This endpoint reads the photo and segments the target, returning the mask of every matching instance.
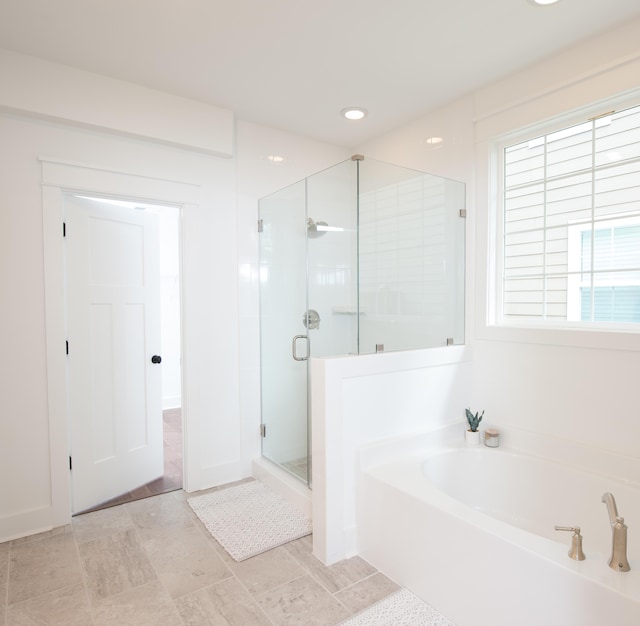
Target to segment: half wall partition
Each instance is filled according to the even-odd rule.
[[[355,155],[351,158],[259,200],[262,455],[311,486],[309,372],[309,358],[425,348],[464,343],[464,215],[465,187],[462,183]]]

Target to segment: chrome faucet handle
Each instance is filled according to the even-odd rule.
[[[585,556],[582,547],[582,540],[583,538],[580,533],[582,529],[578,526],[559,526],[557,525],[553,527],[557,531],[567,531],[573,533],[572,538],[571,546],[568,554],[571,559],[579,561],[585,560]]]

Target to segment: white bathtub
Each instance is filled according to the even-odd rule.
[[[614,474],[640,479],[640,461],[566,442],[553,441],[524,433],[507,433],[500,448],[465,447],[458,425],[436,432],[369,446],[362,450],[357,491],[357,537],[359,554],[389,577],[415,593],[460,626],[640,626],[640,484],[613,478]],[[628,525],[628,556],[632,571],[624,573],[610,570],[611,531],[607,510],[600,497],[609,490],[615,496],[620,514]],[[569,559],[570,533],[554,531],[554,525],[581,526],[586,560],[579,562]]]

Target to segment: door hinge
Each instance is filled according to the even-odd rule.
[[[63,237],[66,237],[66,222],[63,222]]]
[[[258,232],[263,232],[264,226],[263,219],[259,219],[257,223],[257,226]]]
[[[65,342],[65,349],[66,355],[69,355],[69,343],[67,339]]]
[[[69,456],[69,469],[71,472],[72,468],[72,458],[73,457]]]
[[[262,438],[266,437],[266,426],[265,424],[261,424],[260,427],[260,434]]]
[[[468,217],[467,216],[467,209],[460,209],[459,213],[459,217],[464,218]]]

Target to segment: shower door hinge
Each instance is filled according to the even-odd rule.
[[[260,427],[260,436],[264,438],[265,436],[266,438],[266,426],[265,424],[261,424]]]
[[[257,221],[257,228],[258,232],[263,232],[264,226],[262,218]]]
[[[462,218],[466,218],[467,216],[467,210],[465,209],[460,209],[459,214],[460,217]]]
[[[69,456],[69,469],[71,472],[72,468],[72,458],[73,457]]]
[[[63,222],[62,228],[63,232],[63,237],[66,237],[66,222]]]

